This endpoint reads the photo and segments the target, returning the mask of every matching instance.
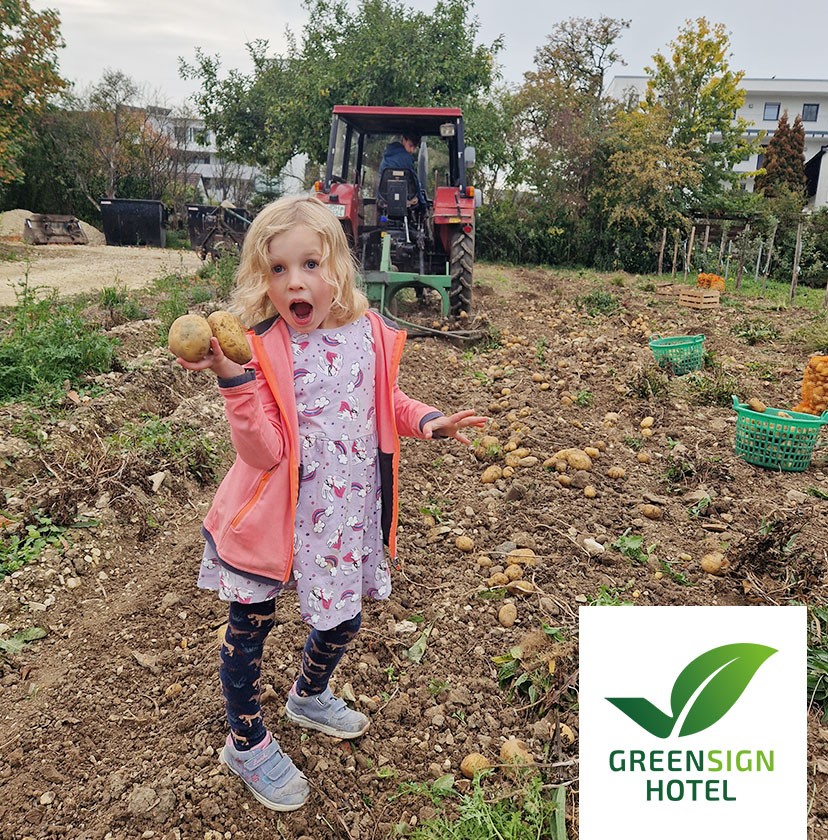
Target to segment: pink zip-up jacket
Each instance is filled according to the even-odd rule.
[[[293,358],[288,328],[278,314],[247,332],[253,354],[244,376],[218,380],[237,458],[219,487],[203,525],[214,544],[224,566],[258,580],[287,582],[291,574],[294,548],[294,528],[301,470],[298,420],[293,381]],[[376,348],[375,401],[382,498],[381,523],[383,535],[391,560],[396,556],[397,494],[400,449],[399,435],[422,438],[425,423],[443,413],[402,393],[397,384],[397,374],[407,334],[373,311],[367,312]]]

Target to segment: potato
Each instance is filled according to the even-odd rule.
[[[197,362],[203,359],[208,353],[210,349],[210,340],[213,334],[207,320],[199,315],[187,314],[181,316],[174,321],[170,328],[168,338],[168,346],[171,352],[189,362]]]
[[[476,773],[490,769],[492,765],[486,757],[479,753],[474,752],[466,756],[461,762],[460,769],[463,776],[470,779],[473,778]]]
[[[210,314],[207,319],[208,323],[213,335],[217,338],[225,355],[234,362],[243,365],[251,361],[252,355],[243,325],[237,317],[229,312],[219,310]]]

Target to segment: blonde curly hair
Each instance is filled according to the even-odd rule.
[[[311,194],[283,197],[265,206],[254,219],[246,235],[229,308],[238,316],[245,325],[251,326],[276,314],[276,310],[267,293],[271,275],[271,266],[268,254],[271,241],[277,236],[303,224],[319,235],[322,241],[322,257],[320,266],[325,282],[331,285],[334,291],[330,313],[339,324],[351,323],[365,313],[369,307],[368,300],[356,284],[357,267],[341,225],[328,208]]]

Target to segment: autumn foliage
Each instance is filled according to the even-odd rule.
[[[0,185],[23,179],[24,174],[19,164],[27,139],[32,118],[42,112],[51,97],[66,87],[66,83],[59,75],[57,67],[57,50],[63,46],[57,12],[50,10],[35,12],[27,0],[0,0],[0,128]]]

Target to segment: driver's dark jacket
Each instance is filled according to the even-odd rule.
[[[399,140],[388,144],[384,151],[379,170],[379,176],[381,177],[384,170],[389,169],[395,169],[413,172],[414,180],[418,187],[418,203],[421,208],[426,207],[426,197],[419,180],[413,157],[405,148]]]

